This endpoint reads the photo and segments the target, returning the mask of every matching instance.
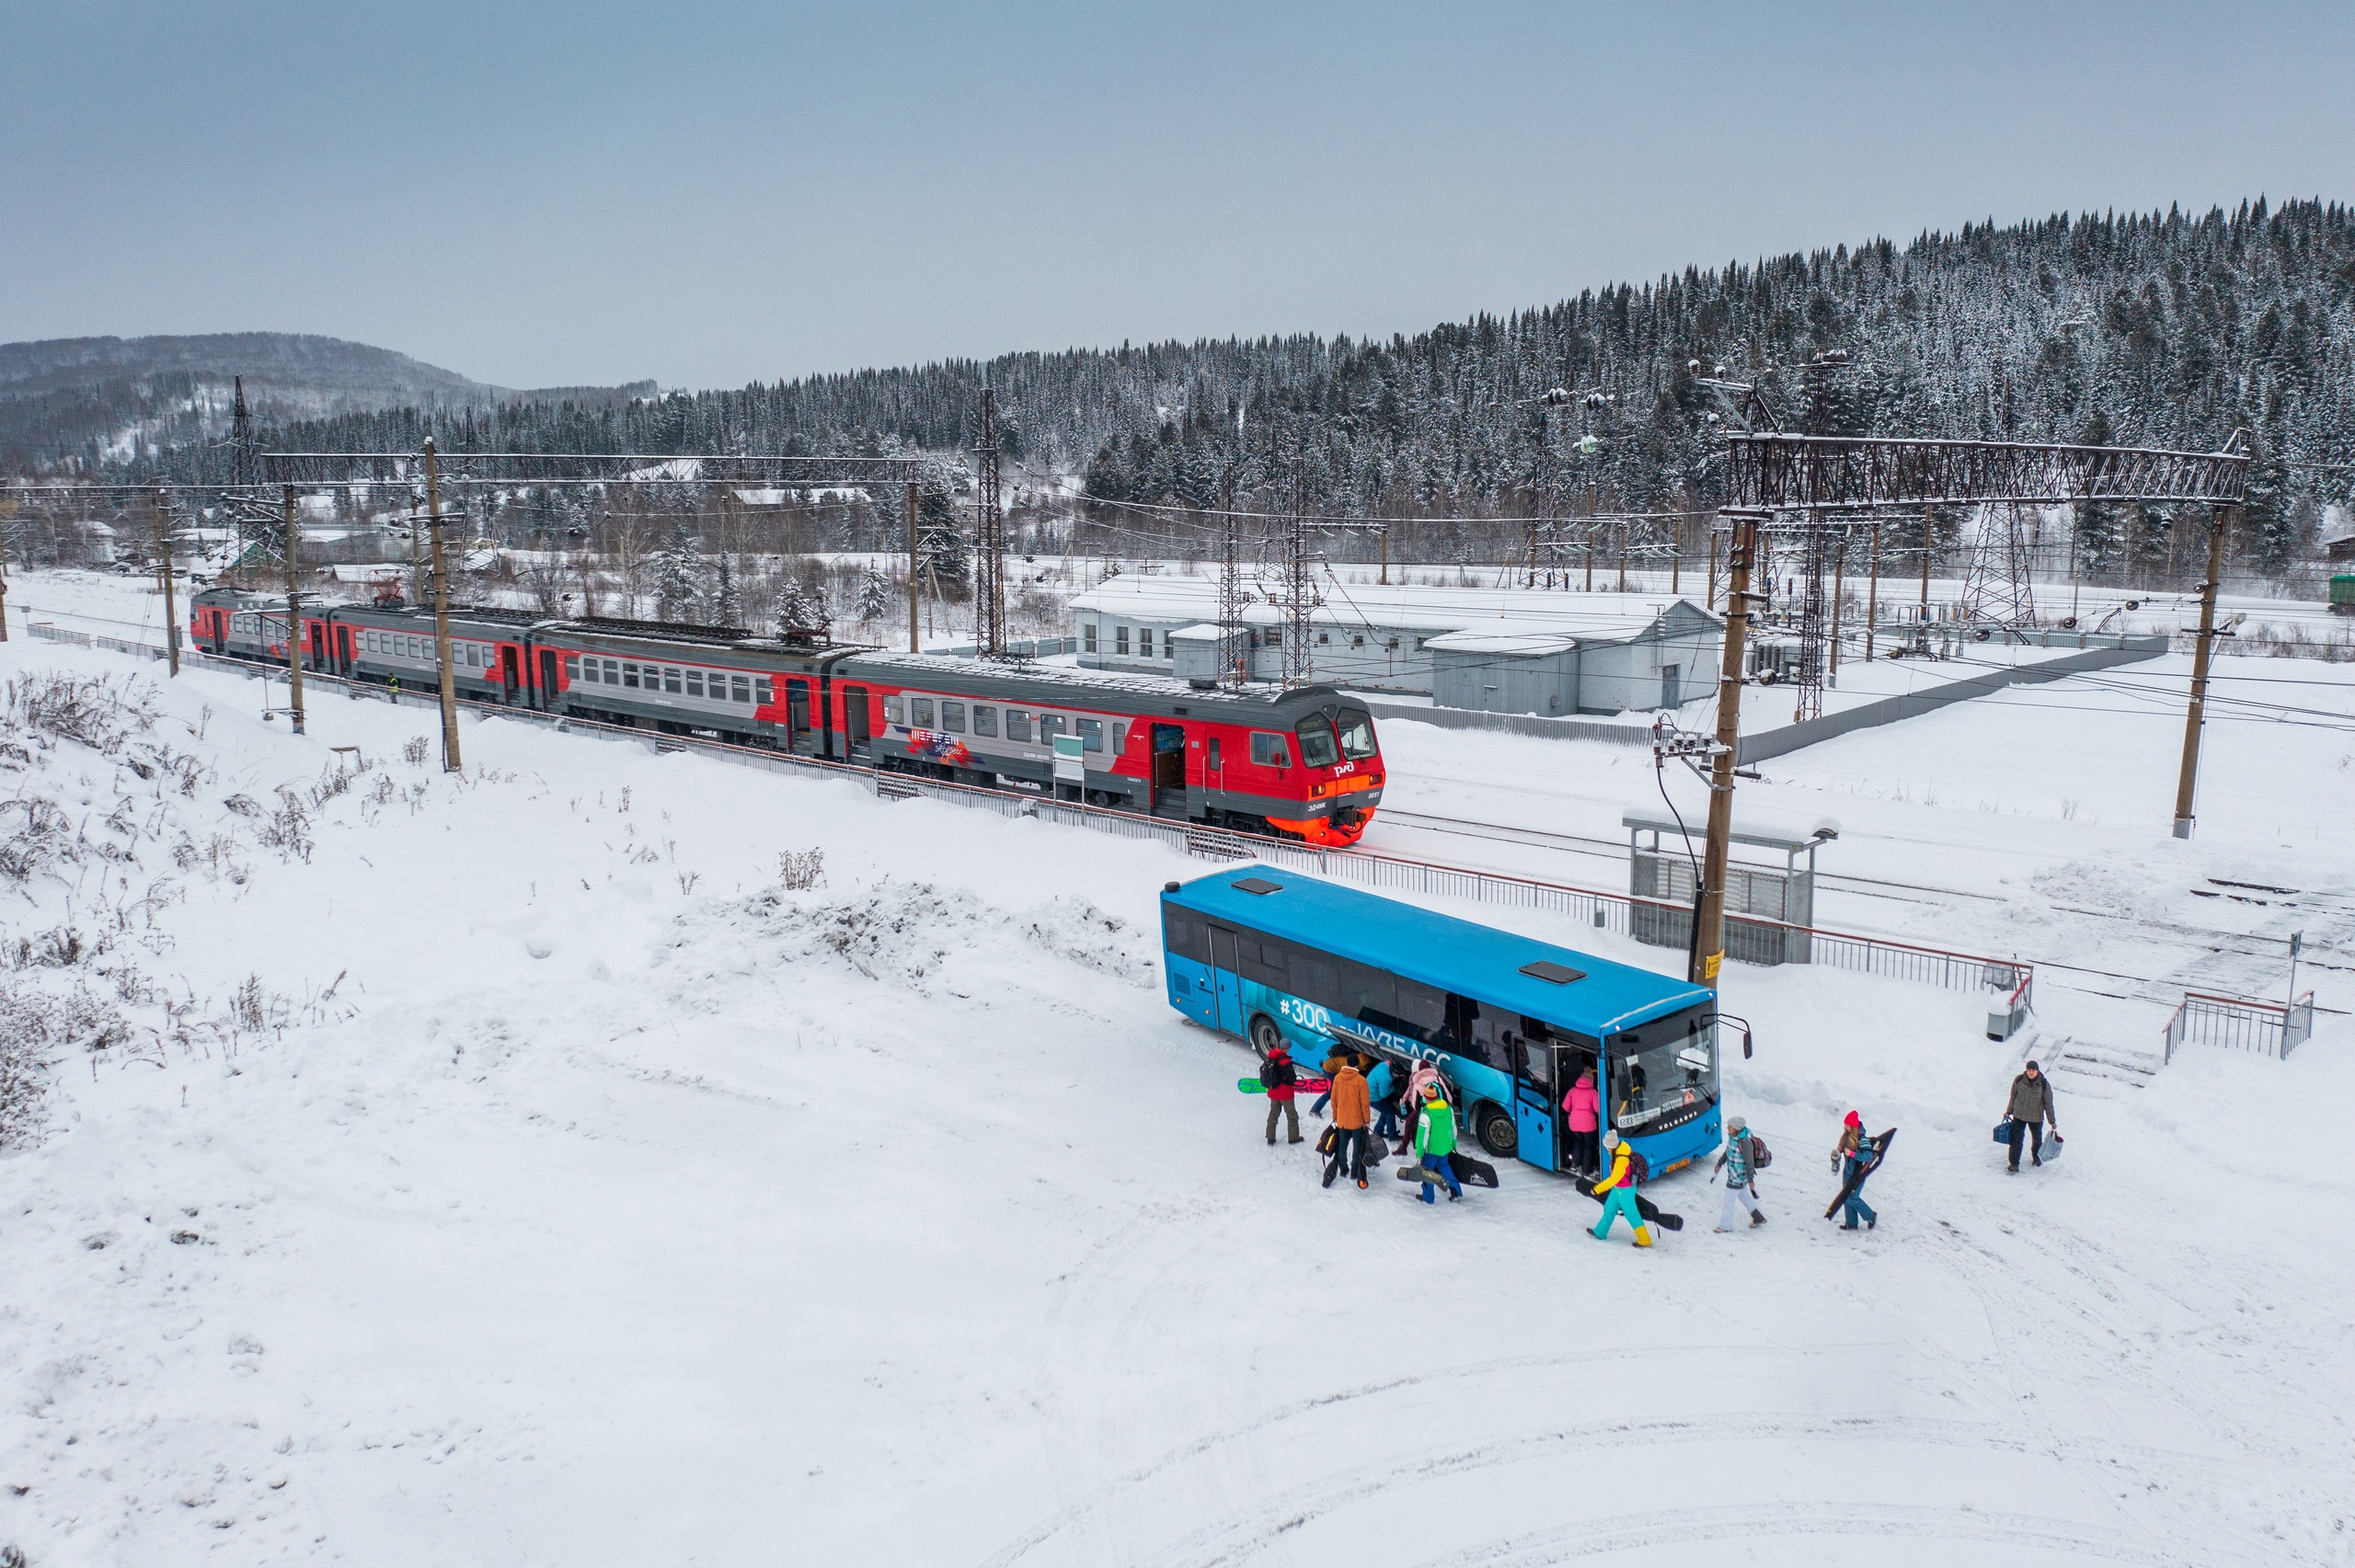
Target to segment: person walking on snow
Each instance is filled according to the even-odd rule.
[[[1290,1144],[1302,1142],[1294,1094],[1297,1073],[1287,1047],[1280,1042],[1264,1060],[1259,1076],[1269,1104],[1266,1125],[1266,1141],[1271,1146],[1275,1143],[1277,1124],[1280,1116],[1288,1122]]]
[[[1590,1233],[1597,1240],[1607,1240],[1614,1217],[1625,1218],[1633,1231],[1636,1246],[1649,1247],[1653,1241],[1636,1202],[1636,1181],[1630,1170],[1633,1147],[1614,1131],[1606,1130],[1602,1134],[1603,1145],[1612,1152],[1613,1167],[1608,1176],[1594,1185],[1594,1192],[1604,1196],[1603,1215]]]
[[[1843,1229],[1856,1230],[1860,1220],[1867,1230],[1877,1226],[1877,1214],[1862,1199],[1862,1188],[1875,1152],[1863,1130],[1861,1115],[1853,1109],[1845,1116],[1843,1133],[1831,1159],[1834,1170],[1840,1173],[1846,1196],[1843,1201]]]
[[[1765,1218],[1759,1207],[1754,1189],[1755,1154],[1745,1119],[1736,1116],[1728,1121],[1728,1141],[1715,1166],[1724,1172],[1727,1190],[1719,1224],[1714,1229],[1719,1234],[1732,1230],[1740,1213],[1746,1208],[1752,1227],[1765,1223]]]
[[[1592,1071],[1582,1071],[1568,1090],[1563,1101],[1570,1139],[1571,1163],[1576,1173],[1591,1176],[1599,1171],[1601,1163],[1598,1142],[1600,1100]]]
[[[1429,1091],[1441,1082],[1439,1070],[1428,1061],[1418,1061],[1410,1072],[1402,1104],[1402,1115],[1409,1123],[1397,1152],[1402,1155],[1408,1153],[1416,1129],[1415,1124],[1427,1099]],[[1442,1086],[1441,1093],[1443,1098],[1445,1093]]]
[[[2039,1064],[2031,1059],[2012,1082],[2007,1103],[2006,1116],[2010,1121],[2008,1173],[2017,1174],[2024,1138],[2031,1140],[2031,1164],[2040,1166],[2045,1124],[2049,1121],[2057,1140],[2059,1134],[2051,1082],[2041,1074]]]
[[[1422,1203],[1436,1203],[1432,1177],[1447,1185],[1451,1203],[1460,1199],[1463,1192],[1453,1172],[1449,1158],[1455,1147],[1455,1133],[1453,1111],[1436,1081],[1424,1087],[1425,1099],[1416,1123],[1415,1150],[1427,1174],[1419,1193]]]
[[[1378,1063],[1367,1079],[1370,1100],[1377,1112],[1373,1136],[1385,1140],[1396,1138],[1399,1125],[1398,1081],[1391,1064],[1386,1059]]]
[[[1337,1058],[1330,1066],[1332,1124],[1336,1140],[1321,1183],[1327,1188],[1345,1169],[1361,1190],[1369,1186],[1365,1162],[1365,1143],[1371,1110],[1367,1082],[1356,1067],[1356,1058]]]

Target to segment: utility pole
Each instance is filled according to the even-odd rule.
[[[912,653],[921,652],[918,596],[918,486],[912,479],[905,488],[905,506],[909,565],[908,575],[908,623],[909,648]]]
[[[1709,528],[1709,549],[1705,609],[1712,612],[1716,611],[1717,571],[1717,532],[1713,520]]]
[[[1688,981],[1716,988],[1723,956],[1724,891],[1729,861],[1734,772],[1740,734],[1744,649],[1751,574],[1762,521],[1767,513],[1744,510],[1725,513],[1731,520],[1724,658],[1721,670],[1703,878],[1696,909],[1696,928]]]
[[[6,531],[0,531],[0,644],[5,644],[8,639],[6,606],[6,588],[7,584],[6,563]]]
[[[1305,475],[1304,434],[1301,439],[1294,456],[1293,492],[1291,512],[1286,521],[1284,572],[1288,600],[1282,663],[1284,690],[1297,690],[1314,680],[1313,652],[1308,643],[1312,611],[1316,601],[1311,587],[1306,559]]]
[[[1870,555],[1867,619],[1865,656],[1868,668],[1874,657],[1879,559],[1879,523],[1872,524],[1869,542]]]
[[[164,603],[169,675],[176,678],[180,670],[180,641],[173,583],[173,570],[168,544],[169,531],[168,497],[159,486],[154,496],[156,524],[156,547]],[[0,629],[0,640],[5,640],[5,631]]]
[[[2206,576],[2200,589],[2200,611],[2172,833],[2177,840],[2191,838],[2194,818],[2194,804],[2209,673],[2215,635],[2215,606],[2233,508],[2225,504],[2212,504]]]
[[[293,484],[283,486],[282,507],[288,616],[287,649],[292,732],[298,736],[306,734],[302,680],[303,629],[299,605],[296,493]]]
[[[1841,636],[1844,591],[1844,560],[1848,532],[1844,528],[1835,547],[1833,574],[1834,579],[1831,620],[1828,680],[1831,685],[1836,688],[1841,649]]]
[[[1240,691],[1250,678],[1250,635],[1243,615],[1243,597],[1238,532],[1240,521],[1235,513],[1233,469],[1224,476],[1220,517],[1219,647],[1219,685],[1230,691]]]
[[[431,570],[433,581],[435,643],[439,679],[439,699],[442,734],[442,757],[444,772],[458,772],[462,769],[454,669],[449,632],[448,605],[448,580],[438,496],[437,450],[430,435],[423,443]]]
[[[1934,515],[1931,509],[1925,509],[1923,526],[1922,565],[1920,578],[1920,618],[1923,625],[1922,635],[1926,639],[1927,634],[1930,578],[1934,532]]]
[[[977,448],[976,546],[976,656],[984,658],[1006,658],[1005,632],[1005,537],[1000,500],[1000,467],[993,389],[985,385],[981,391],[981,433]]]
[[[1380,562],[1379,585],[1387,586],[1388,527],[1386,523],[1379,532]]]

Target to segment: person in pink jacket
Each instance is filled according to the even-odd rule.
[[[1569,1155],[1575,1173],[1591,1177],[1600,1170],[1600,1151],[1598,1139],[1600,1098],[1591,1070],[1580,1073],[1567,1093],[1562,1104],[1569,1134]]]

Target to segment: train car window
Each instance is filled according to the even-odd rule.
[[[764,678],[756,680],[754,683],[754,696],[757,703],[762,705],[770,705],[774,704],[775,698],[773,680]]]
[[[663,670],[663,690],[669,693],[680,693],[683,690],[681,670],[674,667],[665,667]]]
[[[687,670],[684,674],[685,694],[691,697],[699,698],[704,696],[704,683],[703,672],[698,670]]]
[[[1367,714],[1355,710],[1344,710],[1339,715],[1339,744],[1343,755],[1353,760],[1367,760],[1376,756],[1377,752],[1371,718]]]
[[[579,679],[580,672],[580,663],[578,656],[565,655],[562,661],[564,678],[569,681]]]
[[[1115,723],[1113,733],[1112,750],[1116,753],[1124,753],[1130,727],[1126,725]]]
[[[618,666],[616,660],[604,658],[602,662],[604,683],[611,684],[618,683]]]
[[[1065,723],[1063,715],[1057,714],[1040,714],[1038,720],[1039,738],[1041,742],[1051,744],[1054,738],[1063,733]]]
[[[1101,752],[1105,750],[1104,727],[1101,720],[1091,718],[1080,718],[1077,722],[1078,732],[1083,741],[1083,748],[1085,751]]]
[[[975,735],[994,737],[997,733],[997,716],[995,708],[992,705],[977,704],[972,711],[972,731]]]
[[[934,704],[931,698],[909,698],[910,727],[929,729],[934,727]]]
[[[1222,743],[1220,738],[1211,737],[1206,741],[1207,754],[1206,767],[1212,772],[1217,772],[1223,769]]]
[[[1285,768],[1291,764],[1285,736],[1255,731],[1251,736],[1251,761],[1255,765]]]
[[[1005,738],[1011,740],[1028,742],[1032,738],[1030,715],[1025,710],[1008,708],[1005,714]]]
[[[902,698],[896,696],[885,696],[882,700],[882,707],[884,719],[887,724],[899,724],[904,722]]]
[[[1130,650],[1130,628],[1124,625],[1116,627],[1114,649],[1116,655],[1126,656]]]
[[[622,683],[625,688],[638,688],[640,684],[639,672],[639,665],[626,661],[622,666]]]
[[[1314,768],[1334,766],[1338,761],[1338,747],[1331,724],[1321,715],[1312,715],[1300,723],[1297,728],[1304,765]]]
[[[940,705],[940,727],[945,731],[961,733],[965,730],[965,704],[957,701],[943,700]]]

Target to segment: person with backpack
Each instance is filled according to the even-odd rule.
[[[1258,1078],[1269,1100],[1266,1126],[1266,1140],[1271,1146],[1275,1144],[1277,1124],[1280,1116],[1287,1121],[1291,1144],[1303,1142],[1294,1098],[1297,1071],[1286,1046],[1280,1042],[1264,1060]]]
[[[1716,1233],[1727,1233],[1735,1229],[1738,1217],[1746,1207],[1752,1228],[1764,1223],[1766,1219],[1758,1204],[1754,1188],[1755,1173],[1764,1163],[1764,1145],[1751,1135],[1744,1119],[1739,1116],[1729,1118],[1727,1142],[1715,1168],[1724,1172],[1727,1190],[1719,1224],[1715,1228]]]
[[[1456,1140],[1453,1110],[1436,1081],[1426,1085],[1423,1103],[1417,1118],[1414,1146],[1426,1174],[1419,1195],[1425,1205],[1436,1202],[1432,1177],[1447,1185],[1450,1202],[1459,1201],[1463,1193],[1448,1158],[1454,1150]]]
[[[1614,1131],[1606,1129],[1602,1135],[1603,1146],[1612,1153],[1613,1166],[1608,1176],[1595,1184],[1593,1192],[1604,1196],[1603,1215],[1590,1233],[1598,1241],[1607,1240],[1614,1217],[1625,1218],[1634,1233],[1635,1245],[1641,1247],[1652,1246],[1651,1233],[1636,1203],[1636,1188],[1649,1176],[1648,1161]]]
[[[1863,1185],[1877,1166],[1879,1150],[1876,1141],[1864,1133],[1861,1114],[1853,1109],[1845,1115],[1843,1134],[1832,1154],[1832,1167],[1843,1175],[1843,1196],[1837,1207],[1844,1214],[1842,1229],[1857,1230],[1860,1219],[1867,1230],[1877,1226],[1877,1213],[1861,1198]]]
[[[1577,1174],[1591,1176],[1600,1170],[1599,1130],[1600,1098],[1592,1071],[1581,1071],[1562,1102],[1569,1140],[1569,1151],[1573,1170]]]
[[[2051,1082],[2041,1074],[2038,1061],[2028,1060],[2021,1073],[2013,1079],[2007,1101],[2006,1118],[2010,1122],[2008,1173],[2018,1173],[2024,1138],[2030,1140],[2031,1165],[2040,1166],[2045,1124],[2049,1121],[2056,1139],[2060,1137]]]
[[[1345,1169],[1361,1191],[1370,1185],[1366,1172],[1366,1139],[1371,1113],[1368,1085],[1353,1056],[1342,1056],[1328,1063],[1332,1113],[1331,1135],[1336,1140],[1324,1172],[1322,1185],[1328,1188]]]
[[[1383,1059],[1367,1077],[1369,1098],[1377,1114],[1373,1137],[1386,1140],[1396,1138],[1399,1123],[1398,1078],[1388,1059]]]
[[[1430,1091],[1437,1085],[1443,1099],[1446,1093],[1437,1068],[1428,1061],[1419,1060],[1410,1070],[1402,1099],[1402,1117],[1408,1123],[1396,1152],[1402,1156],[1410,1152],[1418,1121]]]

